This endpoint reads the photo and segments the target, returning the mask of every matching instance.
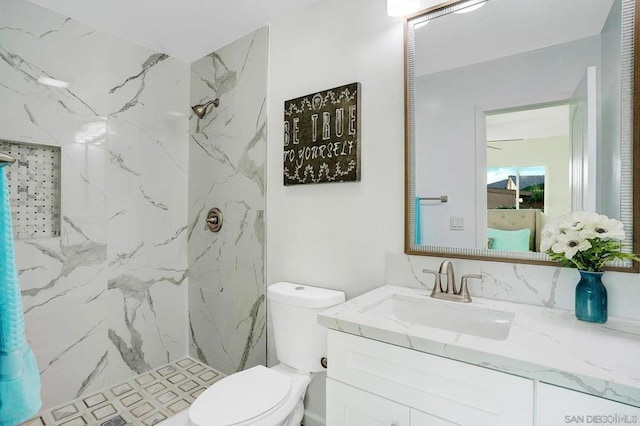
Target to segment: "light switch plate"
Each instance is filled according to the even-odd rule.
[[[464,230],[464,217],[456,216],[451,216],[450,219],[450,229],[453,230]]]

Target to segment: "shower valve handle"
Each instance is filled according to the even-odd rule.
[[[205,230],[209,230],[213,232],[217,232],[221,229],[223,220],[222,213],[219,208],[211,208],[207,214],[205,222]]]

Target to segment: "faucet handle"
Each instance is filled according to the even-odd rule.
[[[434,284],[431,295],[433,297],[434,294],[441,293],[443,292],[441,285],[440,271],[439,273],[439,271],[424,269],[421,271],[424,273],[433,274],[435,278],[434,280]]]
[[[463,302],[467,303],[471,302],[471,297],[468,291],[467,279],[472,278],[482,279],[482,275],[478,274],[467,274],[462,276],[460,290],[458,294],[461,296]]]

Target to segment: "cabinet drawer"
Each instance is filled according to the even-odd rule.
[[[457,424],[482,425],[533,425],[533,381],[523,378],[372,340],[329,329],[329,365],[328,376],[332,378]]]

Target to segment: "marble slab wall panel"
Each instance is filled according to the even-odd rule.
[[[111,344],[110,378],[121,380],[175,360],[185,354],[187,345],[186,331],[187,275],[187,201],[189,66],[170,57],[139,47],[126,49],[122,47],[111,54],[115,62],[122,63],[109,81],[109,146],[107,154],[107,252],[109,312],[108,338]]]
[[[189,311],[190,355],[227,374],[266,362],[266,338],[265,261],[264,235],[266,114],[265,107],[267,92],[267,28],[264,27],[193,63],[191,67],[191,105],[199,104],[215,98],[221,99],[219,107],[211,109],[202,120],[193,115],[190,119],[191,130],[189,148],[189,214],[188,241],[189,261]],[[214,207],[222,209],[224,223],[218,234],[205,230],[205,220],[208,210]]]
[[[42,380],[44,409],[113,383],[136,372],[124,361],[144,351],[144,369],[182,357],[186,349],[185,307],[186,303],[186,170],[188,122],[184,114],[187,106],[189,66],[168,58],[160,62],[163,66],[140,73],[155,53],[25,1],[16,0],[0,1],[0,136],[4,139],[55,145],[62,148],[61,238],[16,241],[16,255],[21,284],[28,338],[38,360]],[[135,161],[143,156],[124,159],[128,144],[138,153],[149,149],[152,165],[166,167],[125,186],[117,186],[122,163],[140,174],[151,172]],[[160,217],[149,212],[158,208],[136,206],[126,194],[143,187],[150,199],[167,206]],[[37,78],[44,75],[71,83],[66,89],[37,84]],[[138,351],[126,352],[136,338]],[[110,93],[111,89],[126,82],[124,89]],[[128,102],[132,106],[125,111],[119,111]],[[127,227],[120,226],[118,220],[126,221]],[[142,98],[148,105],[134,103]]]
[[[88,27],[25,2],[3,1],[0,5],[0,130],[4,139],[62,146],[62,177],[61,181],[62,217],[60,238],[16,241],[16,258],[20,276],[28,337],[36,355],[42,378],[42,396],[45,407],[68,399],[85,389],[100,385],[103,380],[107,349],[105,336],[106,330],[106,277],[105,188],[104,171],[106,138],[92,145],[75,144],[75,133],[88,123],[99,123],[106,127],[106,120],[99,111],[98,97],[81,91],[75,85],[60,89],[38,84],[36,79],[44,74],[69,82],[74,75],[90,75],[92,66],[81,60],[73,61],[73,74],[60,60],[56,52],[75,50],[77,54],[103,42]],[[94,87],[99,87],[101,79],[97,79]]]
[[[482,280],[472,279],[468,281],[469,290],[472,296],[561,309],[574,310],[575,288],[580,276],[576,269],[546,266],[479,261],[463,259],[453,259],[458,284],[461,276],[467,274],[482,274]],[[423,269],[437,270],[440,264],[445,259],[435,257],[421,256],[409,256],[402,254],[388,254],[386,260],[386,284],[411,287],[420,287],[433,288],[433,275],[421,273]],[[610,316],[640,320],[640,313],[635,302],[640,298],[640,288],[636,274],[613,272],[607,272],[603,278],[608,294],[608,311]]]

